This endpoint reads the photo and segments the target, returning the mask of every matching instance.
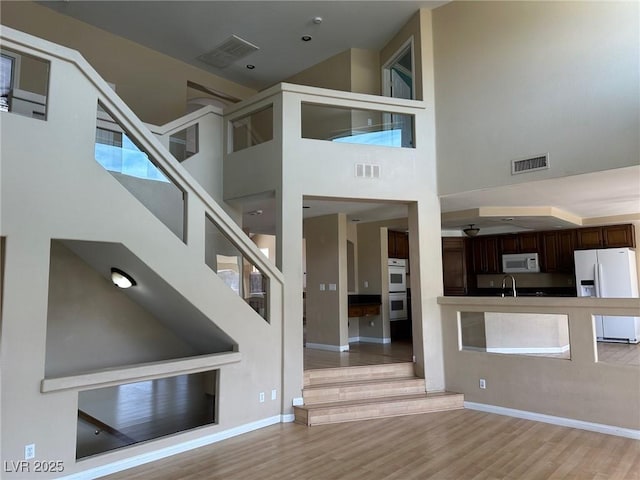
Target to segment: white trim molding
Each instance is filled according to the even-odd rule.
[[[323,344],[311,343],[307,342],[305,346],[308,348],[322,350],[338,352],[342,352],[349,351],[349,345],[335,345]]]
[[[263,419],[209,435],[136,456],[86,470],[60,478],[62,480],[82,480],[93,479],[108,475],[161,459],[224,440],[265,427],[283,422],[285,417],[288,419],[289,415],[277,415]]]
[[[389,337],[357,337],[359,338],[359,342],[367,343],[386,344],[391,343],[391,338]]]
[[[486,353],[520,354],[559,354],[568,352],[570,349],[570,344],[556,347],[533,347],[497,348],[486,348]],[[469,349],[469,347],[464,347],[464,349]]]
[[[631,429],[612,425],[600,424],[574,419],[554,416],[533,412],[514,409],[498,406],[464,401],[464,407],[468,409],[508,416],[568,427],[612,435],[640,440],[640,430]]]

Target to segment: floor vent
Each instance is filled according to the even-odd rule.
[[[511,173],[512,175],[534,171],[538,170],[549,169],[549,161],[548,154],[538,156],[519,160],[513,160],[511,163]]]
[[[235,35],[231,36],[208,53],[198,56],[198,60],[217,68],[225,68],[242,58],[260,49],[251,43]]]
[[[357,178],[372,179],[380,179],[381,166],[374,164],[366,164],[360,163],[355,165],[355,175]]]

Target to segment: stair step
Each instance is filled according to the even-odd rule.
[[[427,393],[384,398],[375,398],[351,401],[337,402],[315,405],[307,405],[294,408],[296,422],[309,426],[397,416],[459,409],[463,408],[464,395],[455,393],[445,392],[441,393]]]
[[[344,401],[348,401],[373,398],[398,396],[414,394],[425,394],[425,380],[414,376],[410,377],[402,377],[378,380],[354,381],[308,386],[304,388],[303,392],[304,404],[308,406],[312,405]]]
[[[410,362],[397,363],[333,368],[306,370],[304,373],[304,387],[323,384],[331,384],[340,382],[359,381],[405,377],[410,377],[414,376],[414,365]]]

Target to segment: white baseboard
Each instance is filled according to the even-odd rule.
[[[281,423],[291,423],[295,421],[295,415],[293,414],[284,414],[282,415],[281,416]]]
[[[348,351],[349,349],[349,345],[333,345],[325,344],[311,343],[307,342],[305,346],[308,348],[322,350],[341,352]]]
[[[187,451],[224,440],[265,427],[279,423],[286,421],[290,421],[289,416],[293,417],[293,415],[277,415],[209,435],[205,436],[136,456],[85,470],[74,474],[59,478],[63,480],[82,480],[95,479],[164,458]]]
[[[508,416],[568,427],[634,439],[640,440],[640,430],[631,429],[610,425],[594,423],[575,419],[554,416],[533,412],[514,409],[498,406],[464,401],[464,407],[468,409]]]
[[[349,340],[350,343],[359,343],[357,342],[369,343],[386,344],[391,343],[391,338],[387,337],[382,338],[378,337],[363,337],[357,336],[359,337],[350,337]]]
[[[556,347],[529,347],[507,348],[486,348],[486,352],[491,353],[516,354],[528,354],[526,353],[535,354],[556,354],[565,353],[570,350],[570,346],[568,343],[567,345]],[[469,347],[463,347],[466,349]]]

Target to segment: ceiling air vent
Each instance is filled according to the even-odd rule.
[[[511,173],[512,175],[534,171],[538,170],[549,169],[549,163],[548,154],[538,156],[519,160],[513,160],[511,163]]]
[[[243,39],[235,35],[231,36],[208,53],[198,56],[198,60],[217,68],[225,68],[242,58],[258,50],[258,47]]]

